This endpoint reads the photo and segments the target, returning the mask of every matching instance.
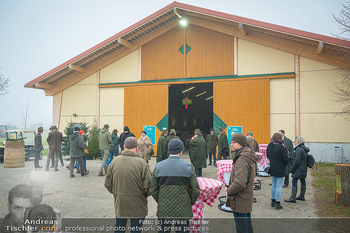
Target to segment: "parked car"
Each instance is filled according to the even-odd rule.
[[[6,131],[6,138],[9,139],[18,139],[22,138],[24,139],[25,147],[25,159],[28,160],[30,160],[28,159],[35,156],[34,153],[33,149],[34,147],[34,140],[36,132],[33,130],[8,130],[10,131]],[[0,161],[3,162],[4,158],[5,146],[5,142],[7,141],[2,141],[4,142],[0,143]],[[41,152],[40,154],[40,158],[41,160],[43,156]]]

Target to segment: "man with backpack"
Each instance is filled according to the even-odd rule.
[[[311,150],[304,145],[305,141],[303,137],[297,137],[296,139],[295,156],[294,161],[292,167],[292,178],[293,176],[292,185],[292,194],[290,198],[285,200],[285,202],[296,203],[296,199],[297,200],[305,201],[306,183],[305,178],[306,180],[307,175],[308,161],[308,152]],[[298,188],[298,180],[300,180],[301,184],[300,190],[300,194],[297,198],[296,196]]]

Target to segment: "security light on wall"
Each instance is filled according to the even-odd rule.
[[[188,23],[186,19],[181,19],[179,22],[181,26],[186,27]]]
[[[77,114],[75,113],[72,114],[74,115],[72,116],[77,117]]]

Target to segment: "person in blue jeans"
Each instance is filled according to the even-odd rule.
[[[229,186],[227,190],[227,197],[226,206],[229,206],[233,212],[235,224],[236,224],[236,233],[253,233],[253,228],[251,218],[251,214],[253,203],[254,182],[256,171],[256,166],[258,159],[257,155],[248,147],[247,139],[245,135],[241,133],[235,133],[231,139],[231,149],[236,152],[233,161],[231,172]]]
[[[283,208],[280,204],[280,201],[283,183],[286,172],[286,168],[289,161],[288,153],[286,148],[282,142],[282,133],[277,132],[272,136],[271,141],[268,145],[267,150],[267,157],[270,161],[270,173],[272,181],[271,192],[271,207],[275,207],[276,210],[279,210]]]
[[[118,131],[119,130],[115,129],[112,132],[111,136],[112,142],[112,143],[109,153],[109,158],[106,163],[107,168],[108,167],[110,163],[113,159],[113,157],[114,157],[118,156],[119,152],[118,143],[119,140]]]
[[[295,156],[294,161],[292,167],[292,178],[293,176],[292,185],[292,193],[290,198],[285,200],[285,202],[296,203],[296,199],[297,200],[305,201],[306,183],[305,178],[306,180],[307,174],[307,162],[308,152],[311,150],[303,144],[305,141],[303,137],[297,137],[296,139]],[[301,183],[301,187],[300,196],[296,197],[296,196],[298,189],[298,181],[299,179]]]

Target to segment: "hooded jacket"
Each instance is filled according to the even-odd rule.
[[[294,161],[292,167],[292,177],[296,179],[305,179],[307,176],[307,159],[308,153],[310,150],[309,148],[304,145],[304,143],[302,143],[295,147],[295,156]]]
[[[111,135],[110,135],[109,131],[106,130],[108,129],[102,128],[101,132],[99,134],[99,150],[108,150],[108,151],[110,150],[110,146],[112,143]]]
[[[286,173],[286,168],[289,161],[288,155],[287,154],[287,150],[282,143],[283,142],[278,143],[276,142],[272,142],[268,144],[267,151],[267,157],[270,161],[270,175],[276,177],[285,177]]]
[[[74,158],[81,157],[84,155],[84,148],[85,148],[83,136],[78,133],[79,132],[75,132],[71,135],[70,136],[70,157]]]
[[[227,190],[228,195],[226,205],[231,207],[234,212],[241,213],[249,213],[252,211],[253,203],[254,182],[256,171],[256,164],[259,158],[247,147],[242,147],[236,154],[233,160],[232,168],[230,178],[229,186]]]
[[[119,138],[120,137],[114,134],[112,134],[111,137],[112,145],[110,147],[110,153],[115,153],[116,155],[119,151],[118,144]]]

